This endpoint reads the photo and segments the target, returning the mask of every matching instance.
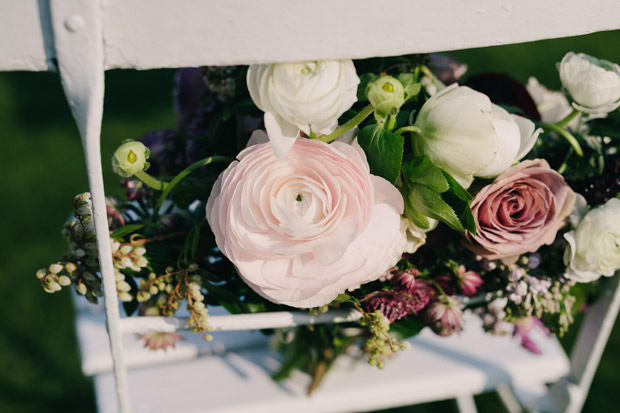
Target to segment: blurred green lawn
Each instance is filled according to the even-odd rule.
[[[66,247],[59,230],[70,212],[73,195],[88,190],[80,139],[63,94],[57,73],[20,73],[0,73],[0,177],[2,195],[0,232],[0,412],[94,412],[94,398],[91,380],[82,376],[73,326],[73,310],[68,290],[52,295],[44,293],[34,275],[38,268],[45,267],[62,255]],[[174,125],[171,97],[174,71],[169,70],[141,71],[107,71],[106,78],[106,97],[102,137],[102,152],[107,192],[120,194],[118,178],[112,174],[109,161],[114,149],[125,138],[138,138],[146,132]],[[560,88],[555,65],[567,51],[583,52],[620,63],[620,31],[555,40],[455,52],[451,53],[468,64],[470,74],[482,71],[507,72],[523,82],[532,74],[549,87]],[[600,365],[584,410],[588,412],[614,411],[620,380],[617,372],[620,367],[620,321],[616,326]],[[389,410],[395,412],[456,411],[451,401]],[[477,397],[479,411],[484,412],[502,411],[496,395],[488,394]]]

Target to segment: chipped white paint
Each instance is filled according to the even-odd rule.
[[[570,1],[562,0],[472,0],[465,2],[437,0],[431,4],[408,0],[385,0],[379,4],[370,0],[1,0],[0,5],[0,70],[55,70],[58,63],[63,86],[83,140],[94,211],[104,288],[111,357],[115,370],[115,392],[120,412],[130,412],[121,331],[133,332],[162,327],[171,331],[185,324],[184,319],[120,319],[114,281],[105,208],[99,141],[103,107],[104,69],[135,68],[139,69],[337,58],[360,58],[468,48],[570,36],[620,28],[620,2],[613,0]],[[620,290],[616,287],[612,294],[592,309],[581,332],[572,358],[571,373],[558,383],[550,393],[534,404],[551,403],[549,409],[577,411],[581,408],[620,306]],[[267,328],[322,322],[352,321],[359,313],[321,315],[315,318],[290,312],[211,319],[212,324],[220,329]],[[481,378],[457,382],[448,390],[450,375],[446,375],[430,389],[446,391],[441,394],[422,393],[427,399],[458,396],[464,409],[475,409],[468,395],[491,387]],[[101,376],[96,380],[99,393],[112,391],[111,376]],[[530,394],[540,395],[546,389],[540,385],[532,387]],[[501,351],[483,353],[488,358],[506,356]],[[394,403],[402,392],[382,399]],[[167,374],[180,367],[168,366],[161,372]],[[463,360],[453,361],[452,368],[457,370]],[[335,395],[330,395],[325,405],[333,405]],[[532,384],[525,379],[515,385]],[[106,407],[116,411],[108,400]],[[463,391],[463,383],[472,385]],[[142,386],[150,397],[150,388]]]

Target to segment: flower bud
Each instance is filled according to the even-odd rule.
[[[405,101],[405,91],[401,82],[391,76],[385,76],[381,77],[368,85],[367,90],[367,95],[370,102],[380,115],[395,115],[399,110]]]
[[[51,264],[49,267],[49,272],[53,274],[56,274],[63,270],[65,268],[60,264]]]
[[[71,262],[69,262],[65,264],[65,269],[70,273],[71,273],[77,270],[77,266],[73,263]]]
[[[36,273],[36,275],[37,279],[41,279],[45,277],[47,274],[47,270],[45,269],[39,269]]]
[[[85,295],[87,291],[87,288],[85,284],[81,282],[79,282],[77,288],[77,290],[78,294],[83,295]]]
[[[147,161],[150,154],[149,150],[145,145],[140,142],[131,140],[124,143],[115,151],[112,162],[114,171],[119,175],[126,178],[130,177],[148,168],[149,165]]]
[[[559,65],[560,78],[564,87],[573,99],[573,107],[588,114],[606,114],[620,107],[620,66],[611,62],[580,53],[568,52]]]
[[[63,275],[59,277],[58,282],[61,286],[67,286],[71,284],[71,280],[68,276],[64,275]]]

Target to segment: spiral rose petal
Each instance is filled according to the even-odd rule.
[[[476,235],[466,233],[466,246],[474,252],[488,259],[502,259],[509,262],[526,252],[534,252],[544,244],[551,244],[554,240],[557,232],[571,212],[576,198],[575,193],[568,187],[560,174],[550,168],[545,160],[537,159],[518,164],[507,170],[492,183],[481,190],[472,202],[471,207],[478,230]]]

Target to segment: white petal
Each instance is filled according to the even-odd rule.
[[[535,144],[542,130],[541,127],[535,130],[535,126],[533,122],[523,117],[516,115],[512,115],[513,119],[517,124],[519,128],[521,138],[521,142],[519,150],[517,155],[515,161],[519,161],[528,154]]]
[[[290,149],[293,145],[299,133],[299,129],[294,125],[287,122],[278,116],[270,112],[265,112],[264,119],[265,127],[273,150],[276,157],[279,158],[283,157]]]

